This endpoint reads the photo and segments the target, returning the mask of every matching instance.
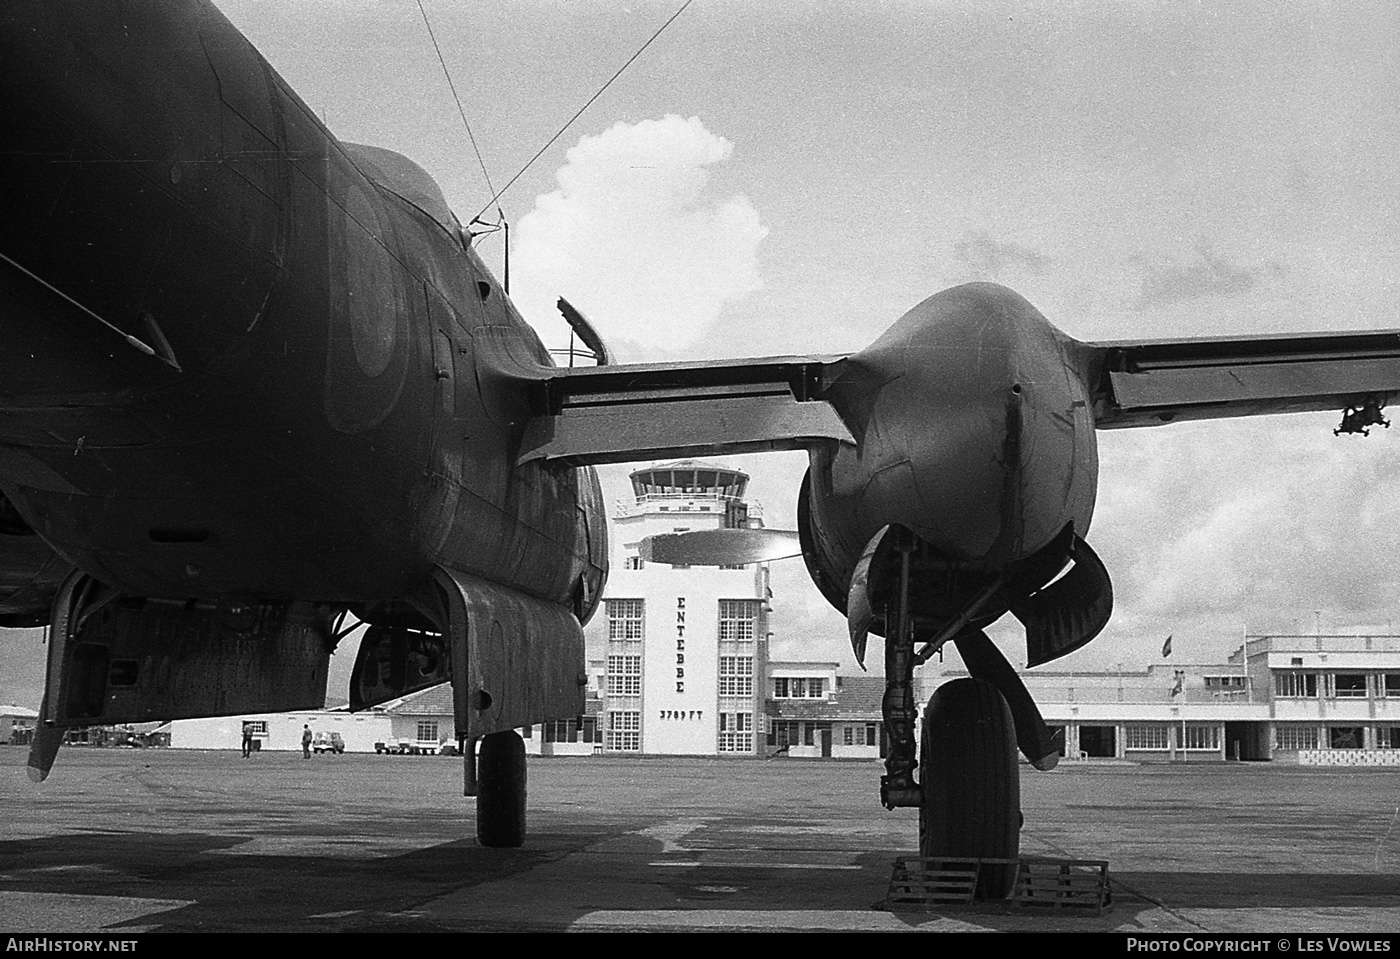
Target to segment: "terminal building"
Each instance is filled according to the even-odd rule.
[[[731,748],[738,737],[726,737],[716,730],[713,742],[690,742],[684,755],[724,756],[734,758],[773,757],[851,759],[881,759],[885,754],[881,705],[885,682],[878,676],[841,676],[835,662],[767,662],[764,682],[760,684],[761,711],[753,717],[752,747],[741,751]],[[639,716],[637,737],[605,737],[607,702],[618,703],[618,697],[608,697],[605,661],[590,662],[590,681],[584,714],[577,718],[542,724],[521,730],[529,753],[548,756],[619,754],[677,755],[659,748],[645,749],[648,722]],[[448,726],[451,722],[449,698],[442,720]],[[633,697],[624,696],[622,701],[630,707]],[[748,748],[750,739],[738,742]]]
[[[1307,764],[1400,765],[1400,636],[1274,635],[1253,637],[1223,663],[1164,663],[1141,669],[1101,672],[1037,670],[1021,674],[1049,725],[1064,729],[1066,760],[1122,760],[1140,762],[1276,761]],[[593,661],[584,715],[522,729],[529,753],[540,755],[638,754],[855,759],[882,759],[886,749],[880,705],[885,683],[880,676],[843,676],[834,662],[764,662],[762,678],[743,672],[754,684],[752,694],[733,695],[748,685],[720,685],[719,655],[746,656],[741,639],[719,641],[718,614],[713,630],[695,630],[706,638],[684,652],[710,659],[684,708],[697,712],[695,719],[668,718],[664,710],[679,711],[671,684],[667,706],[651,706],[647,695],[657,684],[645,678],[649,655],[659,658],[668,680],[675,674],[670,643],[656,655],[644,636],[608,644],[609,656],[641,656],[642,663]],[[252,722],[261,749],[299,750],[301,727],[342,734],[347,752],[373,751],[379,742],[449,745],[454,738],[451,689],[445,684],[355,715],[342,709],[181,721],[171,724],[170,746],[237,750],[242,722]],[[705,721],[699,714],[751,713],[751,721]],[[752,655],[762,657],[766,643],[755,635]],[[924,700],[937,677],[925,674]],[[959,670],[946,670],[941,680],[967,675]],[[644,604],[655,592],[626,597]],[[33,720],[29,711],[15,720],[16,727]],[[637,643],[642,651],[612,652]]]
[[[749,475],[736,469],[684,460],[643,468],[631,473],[633,501],[622,504],[613,518],[611,570],[602,613],[590,626],[605,647],[601,704],[603,752],[646,754],[755,756],[764,754],[763,709],[771,593],[765,564],[727,567],[680,567],[646,562],[638,552],[643,538],[658,534],[720,528],[761,528],[762,506],[745,498]]]
[[[1141,761],[1282,761],[1312,764],[1400,764],[1400,636],[1270,635],[1251,637],[1223,664],[1156,664],[1144,670],[1105,672],[1032,671],[1022,675],[1049,725],[1064,729],[1067,759],[1114,758]],[[949,670],[949,678],[965,674]]]

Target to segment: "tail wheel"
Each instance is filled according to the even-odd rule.
[[[931,697],[923,718],[920,752],[920,777],[923,797],[920,812],[920,856],[1013,860],[1009,866],[982,866],[977,895],[978,899],[1000,899],[1010,895],[1016,876],[1021,822],[1018,763],[1013,719],[1005,700],[993,685],[974,679],[958,679],[942,685]]]
[[[526,828],[526,770],[525,747],[522,738],[514,731],[504,731],[482,737],[477,755],[478,789],[476,804],[478,842],[483,846],[499,848],[513,848],[523,845]]]

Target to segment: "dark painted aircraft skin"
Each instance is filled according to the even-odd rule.
[[[939,562],[918,591],[930,614],[951,619],[989,576],[1042,552],[1069,525],[1081,536],[1088,532],[1097,489],[1097,446],[1086,373],[1073,341],[1054,328],[1034,307],[1010,290],[990,284],[970,284],[933,296],[912,309],[871,346],[846,360],[823,396],[840,414],[857,442],[824,445],[813,450],[807,488],[806,534],[813,545],[816,581],[843,612],[853,569],[867,543],[883,526],[901,524],[913,532]],[[1006,613],[1005,605],[980,617],[988,623]]]
[[[0,239],[0,329],[0,487],[26,524],[66,560],[128,594],[220,600],[303,597],[337,604],[402,596],[442,563],[559,604],[597,603],[607,544],[599,489],[592,471],[510,465],[526,412],[524,392],[506,382],[511,368],[549,365],[546,352],[460,235],[426,174],[391,153],[341,145],[231,25],[207,4],[130,3],[7,5],[0,22],[7,35],[0,69],[6,184]],[[48,604],[23,588],[47,559],[36,542],[8,537],[0,610],[18,618]],[[146,356],[85,310],[158,349]]]
[[[319,706],[339,612],[370,621],[351,689],[357,707],[451,678],[458,736],[482,741],[478,834],[491,846],[524,839],[524,761],[512,728],[580,713],[585,682],[581,625],[598,605],[608,562],[603,506],[592,464],[710,453],[806,448],[811,465],[798,502],[800,550],[820,591],[847,616],[858,657],[870,632],[886,636],[886,805],[921,805],[921,819],[969,842],[923,853],[1015,860],[1019,825],[1015,747],[1042,769],[1059,757],[1033,700],[982,628],[1010,611],[1025,627],[1029,665],[1052,661],[1093,639],[1113,609],[1110,577],[1086,542],[1097,488],[1096,430],[1282,411],[1345,410],[1339,432],[1366,432],[1400,388],[1400,336],[1393,332],[1091,345],[1066,337],[1014,291],[979,282],[944,291],[917,305],[865,351],[850,355],[559,369],[484,267],[429,176],[401,155],[339,141],[209,2],[8,0],[0,15],[0,537],[0,625],[52,624],[47,692],[30,771],[47,776],[65,726]],[[955,642],[974,678],[946,684],[930,703],[916,758],[911,670],[944,642]],[[565,308],[570,323],[596,341],[581,314]],[[469,749],[464,768],[473,795],[477,770]]]

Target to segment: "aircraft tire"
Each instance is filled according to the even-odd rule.
[[[930,699],[922,721],[920,752],[920,778],[923,796],[920,811],[920,855],[931,860],[942,857],[1013,860],[1010,865],[982,866],[976,895],[977,899],[1003,899],[1011,894],[1018,870],[1020,824],[1019,775],[1014,723],[1005,699],[993,685],[974,679],[957,679],[940,686]]]
[[[523,740],[515,731],[509,730],[483,736],[477,756],[479,782],[476,806],[478,842],[483,846],[495,848],[514,848],[523,845],[526,829],[526,755]]]

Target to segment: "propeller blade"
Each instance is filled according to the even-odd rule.
[[[734,566],[773,561],[802,555],[798,531],[770,529],[721,528],[654,535],[643,539],[638,547],[643,561],[664,564],[702,566]]]
[[[65,734],[65,729],[39,721],[35,726],[27,761],[27,777],[31,783],[41,783],[48,777]]]
[[[862,670],[866,669],[864,662],[869,630],[875,618],[870,598],[870,573],[875,557],[891,528],[887,525],[879,530],[867,544],[853,572],[848,593],[847,608],[848,628],[854,655]]]

